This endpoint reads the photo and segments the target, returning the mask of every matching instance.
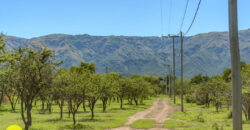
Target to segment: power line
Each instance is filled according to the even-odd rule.
[[[199,10],[200,4],[202,0],[200,0],[197,7],[196,11],[191,24],[190,25],[188,29],[184,35],[188,34],[188,33],[190,30],[194,22],[196,17]]]
[[[164,29],[163,24],[163,5],[162,7],[163,3],[162,0],[160,0],[160,4],[161,12],[161,36],[163,36],[163,27]]]
[[[189,1],[190,0],[187,0],[186,3],[184,12],[181,24],[180,29],[181,32],[183,25],[186,14],[187,9]]]
[[[169,9],[169,15],[168,28],[168,34],[170,34],[171,29],[170,31],[171,26],[170,28],[171,24],[171,20],[172,10],[172,0],[170,0]]]

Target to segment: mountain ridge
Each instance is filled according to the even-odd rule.
[[[82,61],[95,63],[97,68],[97,72],[104,73],[105,71],[105,66],[109,66],[109,71],[113,71],[125,74],[136,74],[159,75],[167,74],[167,69],[163,64],[167,63],[172,65],[172,40],[164,38],[162,43],[161,38],[156,36],[116,36],[112,35],[108,36],[93,36],[86,34],[79,35],[59,34],[50,34],[44,36],[36,37],[28,39],[11,36],[7,36],[7,48],[9,49],[20,46],[25,47],[29,45],[34,46],[46,46],[55,51],[58,61],[64,61],[62,66],[67,68],[71,66],[77,66]],[[184,75],[186,78],[190,78],[199,73],[202,73],[209,76],[221,73],[226,68],[230,67],[230,56],[229,47],[228,32],[209,32],[186,37],[184,39]],[[250,62],[249,56],[250,54],[250,29],[239,31],[239,35],[241,56],[241,61]],[[179,55],[180,49],[180,44],[178,39],[176,42],[176,73],[178,77],[180,73],[180,59]]]

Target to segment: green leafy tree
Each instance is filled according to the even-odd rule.
[[[58,103],[60,110],[60,119],[63,119],[63,111],[64,103],[67,98],[66,97],[66,89],[69,85],[69,80],[65,80],[68,78],[68,74],[67,70],[62,68],[63,69],[60,69],[56,72],[55,77],[53,80],[53,90],[52,90],[54,97],[55,95],[55,100],[59,101],[58,102]]]
[[[16,107],[17,102],[19,99],[19,95],[16,87],[19,85],[18,79],[18,77],[19,79],[18,74],[15,70],[15,68],[11,68],[5,67],[3,69],[4,73],[1,76],[0,81],[2,85],[3,89],[3,91],[8,99],[11,105],[11,108],[14,112]]]
[[[250,77],[249,79],[250,75],[250,64],[246,65],[245,66],[242,70],[242,89],[243,87],[242,94],[242,99],[243,111],[245,115],[246,120],[250,120]]]
[[[19,55],[19,59],[18,57],[16,61],[18,64],[16,64],[18,69],[16,69],[17,72],[19,76],[17,89],[19,96],[20,94],[21,102],[21,113],[22,119],[25,125],[25,130],[29,130],[28,129],[32,124],[32,115],[31,117],[32,104],[34,100],[39,94],[40,92],[52,83],[52,77],[54,68],[57,64],[53,61],[54,54],[49,50],[45,47],[46,48],[39,48],[38,50],[34,50],[30,48],[28,49],[22,49],[20,48],[17,52],[16,50],[16,55]],[[26,111],[24,110],[24,106],[25,104]]]
[[[91,111],[91,119],[94,119],[94,111],[95,105],[97,101],[101,96],[102,91],[101,82],[101,75],[97,74],[92,74],[90,77],[90,82],[87,88],[86,89],[86,95],[88,99],[89,103],[89,107]]]
[[[0,34],[0,64],[2,64],[7,61],[6,54],[8,53],[6,49],[4,48],[6,45],[5,41],[4,40],[4,35],[2,34]],[[4,86],[2,83],[0,86],[0,108],[2,103],[2,102],[4,98]],[[3,78],[3,74],[5,73],[1,73],[0,78]]]
[[[67,83],[65,91],[68,105],[68,108],[73,117],[73,125],[75,126],[76,123],[75,116],[77,112],[79,107],[83,101],[83,93],[82,93],[85,88],[84,85],[85,87],[86,82],[88,82],[86,78],[87,74],[81,74],[77,72],[73,71],[68,71],[70,72],[66,73],[65,79],[64,79],[66,82]]]
[[[106,108],[108,100],[109,99],[115,96],[116,91],[117,91],[116,87],[119,86],[119,80],[121,77],[118,73],[112,72],[110,73],[108,73],[102,76],[101,77],[101,91],[102,89],[101,93],[101,97],[100,98],[102,102],[103,106],[103,113],[106,109]]]
[[[127,95],[130,90],[128,89],[132,87],[132,83],[131,79],[127,78],[120,78],[118,82],[118,85],[116,87],[117,90],[115,92],[118,97],[119,97],[120,101],[120,107],[122,110],[123,106],[123,100],[126,95]]]

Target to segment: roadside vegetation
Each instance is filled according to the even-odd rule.
[[[1,64],[0,69],[0,107],[1,129],[7,128],[7,125],[18,124],[22,126],[26,130],[30,128],[38,129],[60,129],[59,126],[62,127],[67,124],[69,128],[82,128],[87,129],[85,122],[93,123],[90,127],[94,129],[99,127],[97,122],[103,120],[102,128],[108,128],[120,125],[125,122],[127,117],[137,111],[150,106],[149,105],[152,101],[152,97],[155,97],[160,94],[162,89],[159,85],[160,80],[159,77],[147,76],[133,76],[130,78],[126,78],[117,73],[113,72],[102,74],[96,73],[95,65],[92,63],[81,62],[80,66],[73,66],[68,69],[62,68],[60,66],[61,62],[55,62],[56,58],[54,52],[45,47],[12,48],[12,51],[7,51],[5,48],[4,36],[0,36],[0,60]],[[63,122],[67,122],[71,119],[71,124],[65,123]],[[117,112],[119,113],[118,115],[112,114]],[[24,124],[19,124],[21,120]],[[45,124],[41,125],[43,120]],[[110,120],[110,123],[105,122]],[[60,124],[56,125],[58,121]],[[116,119],[116,117],[121,119]]]
[[[127,121],[128,117],[138,111],[148,108],[156,98],[165,93],[165,86],[171,86],[166,77],[146,76],[141,76],[135,75],[131,77],[124,77],[118,73],[112,72],[101,74],[96,72],[95,64],[92,63],[82,62],[77,66],[73,66],[67,69],[60,67],[61,62],[56,62],[56,57],[54,52],[45,47],[13,48],[10,52],[5,49],[4,37],[0,36],[0,124],[0,129],[5,129],[10,125],[17,124],[26,130],[31,129],[61,129],[101,129],[112,128],[120,126]],[[184,80],[184,97],[185,101],[184,108],[185,112],[178,112],[170,114],[172,119],[165,121],[164,128],[201,129],[232,129],[231,88],[231,69],[226,69],[222,74],[210,77],[201,74],[197,75],[190,80]],[[250,129],[250,65],[241,61],[242,79],[242,83],[243,123],[243,129]],[[153,128],[155,124],[155,120],[138,120],[133,123],[131,127],[138,128]],[[179,105],[181,101],[177,98],[180,94],[180,80],[176,77],[171,77],[176,79],[176,86],[177,104],[172,105]]]
[[[165,128],[176,128],[191,129],[189,130],[196,129],[201,130],[206,129],[217,130],[224,129],[228,130],[232,129],[232,106],[231,102],[232,97],[231,92],[231,69],[227,69],[221,74],[210,77],[205,75],[199,74],[193,77],[190,81],[186,80],[184,82],[184,112],[177,112],[170,115],[171,120],[165,121]],[[242,98],[243,116],[242,114],[243,120],[243,129],[250,129],[250,68],[250,64],[246,64],[245,62],[241,62],[242,82]],[[178,103],[174,104],[172,98],[170,98],[172,105],[180,105],[180,97],[179,99],[180,91],[180,86],[179,79],[177,79],[177,102]]]

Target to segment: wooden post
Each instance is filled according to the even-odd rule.
[[[165,91],[166,97],[168,93],[167,88],[168,84],[167,86],[168,80],[167,74],[166,73],[166,84]]]
[[[172,99],[172,69],[170,67],[170,86],[169,91],[171,99]]]
[[[241,96],[242,92],[241,85],[240,58],[239,46],[238,33],[238,27],[237,8],[237,0],[230,0],[228,1],[229,11],[229,29],[230,49],[231,56],[232,76],[232,96],[233,112],[232,116],[233,120],[233,130],[242,130],[242,100]]]
[[[182,32],[180,32],[181,44],[181,111],[183,112],[184,111],[183,104],[183,36]]]
[[[175,42],[174,44],[175,38],[180,37],[175,35],[171,36],[169,34],[169,38],[170,36],[173,40],[173,83],[174,87],[173,85],[174,89],[173,87],[174,91],[173,89],[174,97],[174,105],[176,103],[175,92],[175,44],[174,46]]]

